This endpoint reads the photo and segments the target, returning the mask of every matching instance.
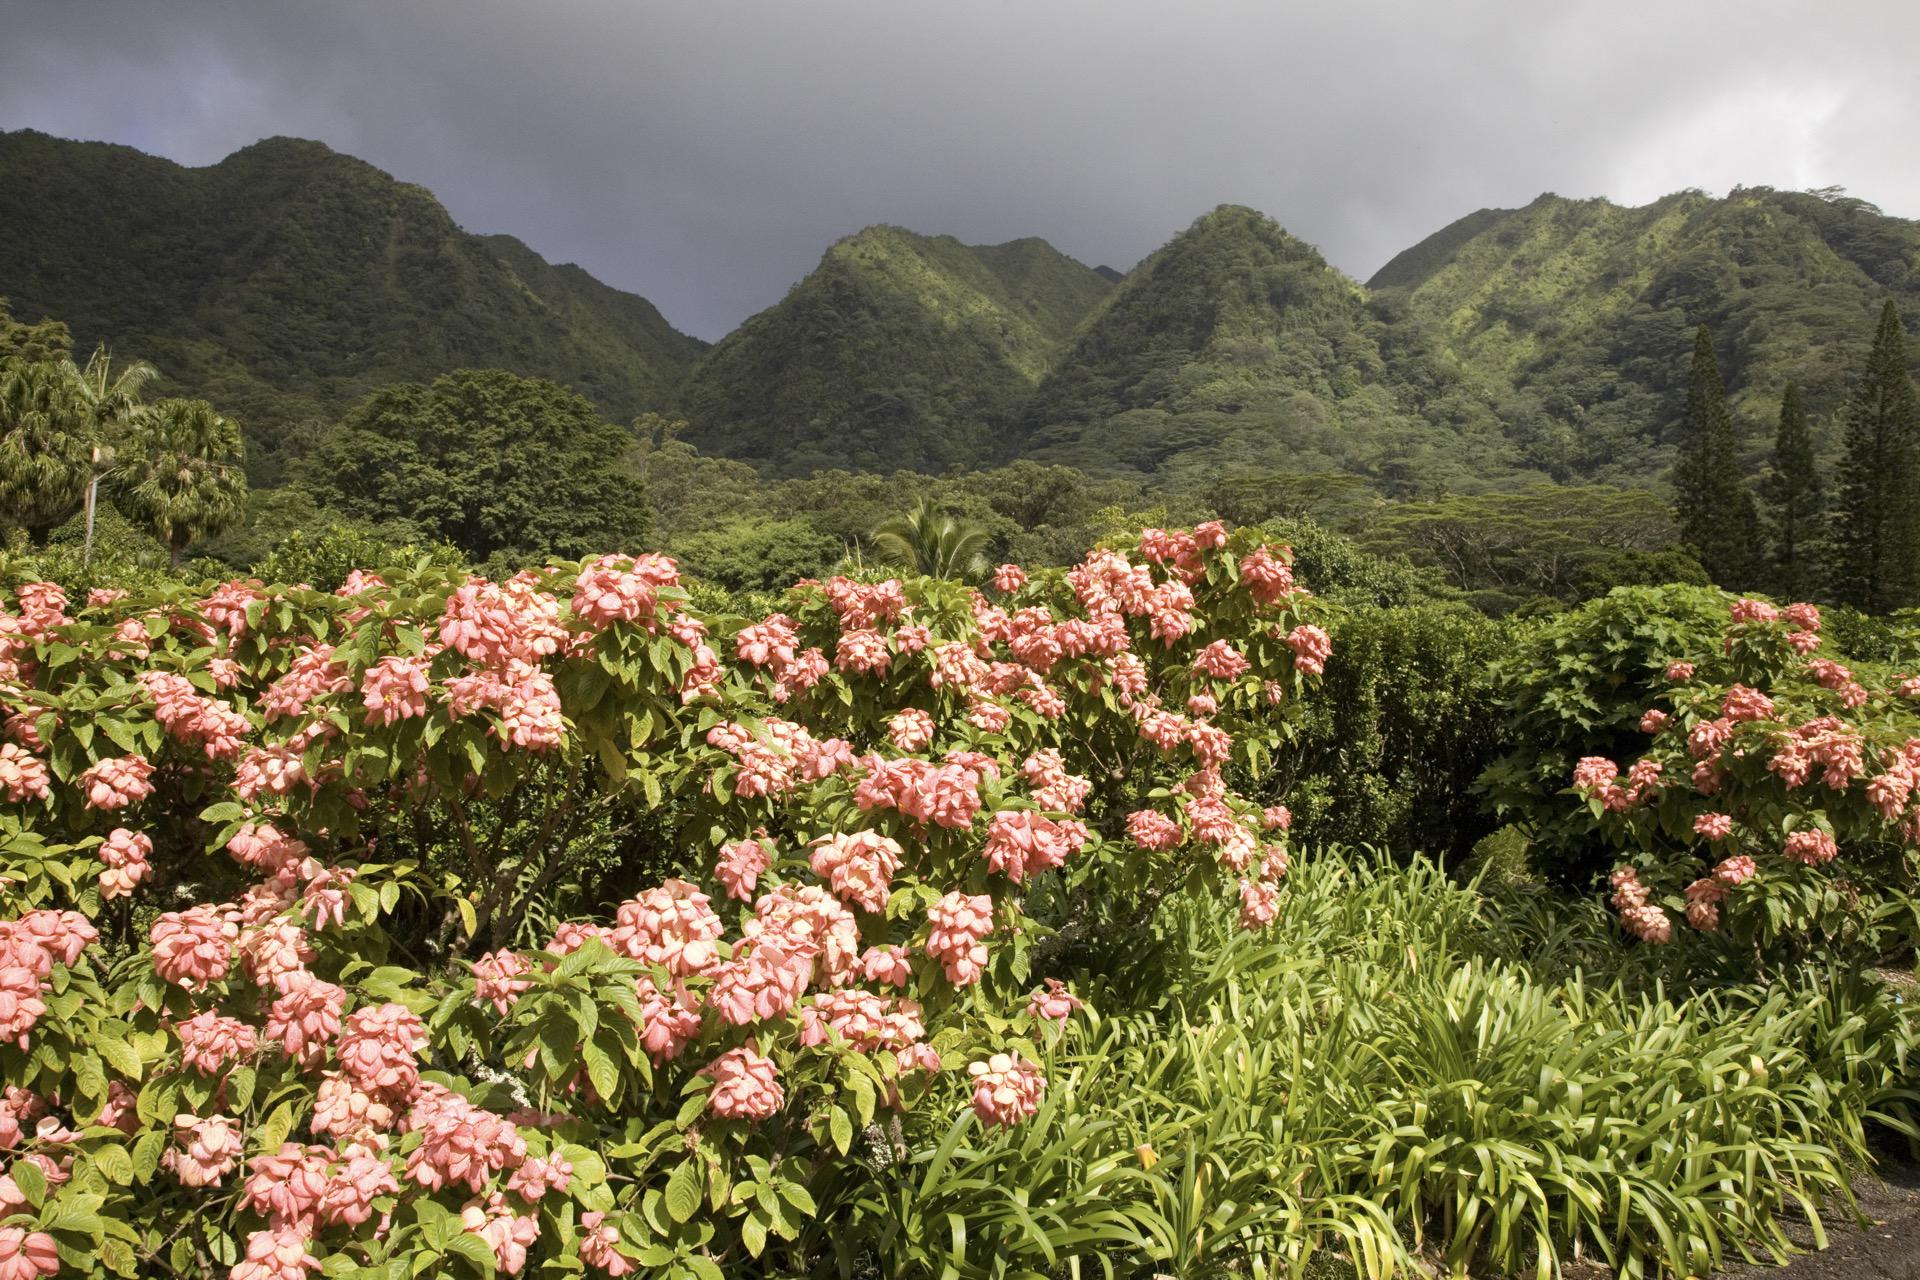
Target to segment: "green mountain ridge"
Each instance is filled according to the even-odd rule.
[[[1487,396],[1465,379],[1431,334],[1402,316],[1376,306],[1366,289],[1328,264],[1318,251],[1255,210],[1229,204],[1209,212],[1134,269],[1089,319],[1025,413],[1023,455],[1105,473],[1140,472],[1171,477],[1234,468],[1298,472],[1346,471],[1368,476],[1389,489],[1438,486],[1471,490],[1495,482],[1521,482],[1517,455],[1503,436]]]
[[[1737,189],[1723,198],[1683,191],[1638,208],[1547,194],[1521,209],[1477,211],[1403,252],[1375,273],[1369,287],[1404,304],[1410,316],[1437,327],[1449,351],[1486,383],[1513,388],[1509,417],[1526,425],[1521,444],[1535,464],[1555,475],[1644,483],[1663,472],[1692,333],[1702,323],[1712,332],[1748,458],[1754,462],[1769,441],[1785,383],[1798,382],[1815,419],[1825,419],[1845,399],[1885,296],[1895,297],[1911,329],[1920,318],[1920,223],[1887,216],[1868,203],[1831,193],[1793,193],[1758,187]]]
[[[431,193],[314,141],[268,138],[205,168],[189,168],[121,146],[65,141],[32,131],[0,133],[0,290],[22,318],[50,315],[67,321],[82,349],[102,341],[160,367],[165,391],[212,397],[248,424],[255,454],[271,454],[289,426],[305,419],[329,420],[377,385],[424,380],[461,365],[499,367],[568,384],[618,418],[663,406],[705,344],[675,331],[647,301],[604,285],[577,267],[551,265],[511,236],[476,236],[460,229]]]
[[[818,266],[774,306],[753,316],[714,347],[690,373],[682,400],[690,442],[709,452],[756,462],[779,475],[828,468],[938,470],[977,462],[1004,452],[1004,434],[1081,319],[1112,287],[1105,278],[1036,238],[983,247],[885,225],[865,229],[830,246]]]
[[[514,237],[463,232],[429,192],[316,142],[271,138],[203,168],[188,168],[126,147],[0,131],[0,291],[20,318],[66,320],[82,352],[100,341],[161,367],[160,393],[206,395],[248,426],[255,482],[274,483],[288,453],[302,451],[372,388],[478,365],[552,379],[586,395],[613,422],[655,411],[686,418],[688,442],[777,478],[840,469],[945,472],[1025,458],[1177,486],[1293,475],[1355,475],[1386,496],[1429,496],[1599,481],[1664,491],[1694,329],[1712,332],[1746,467],[1762,468],[1785,382],[1801,385],[1819,455],[1836,450],[1832,417],[1858,373],[1881,301],[1894,297],[1911,333],[1920,322],[1920,226],[1834,192],[1680,192],[1639,208],[1545,194],[1523,208],[1474,211],[1400,253],[1362,285],[1258,211],[1231,205],[1208,212],[1128,272],[1084,265],[1037,238],[980,246],[882,224],[843,238],[781,299],[712,346],[676,331],[650,302],[538,255]]]

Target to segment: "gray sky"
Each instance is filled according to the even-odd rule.
[[[1543,190],[1641,203],[1680,187],[1841,185],[1899,215],[1920,216],[1920,0],[1323,0],[620,0],[0,0],[0,126],[125,143],[197,166],[271,133],[316,138],[432,189],[468,229],[517,234],[540,253],[652,298],[678,327],[711,339],[779,298],[834,238],[879,221],[983,243],[1037,234],[1084,261],[1128,267],[1215,203],[1257,206],[1362,279],[1403,247],[1478,206],[1523,204]]]

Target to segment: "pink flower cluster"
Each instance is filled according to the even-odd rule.
[[[1672,936],[1672,921],[1665,911],[1651,903],[1648,891],[1639,878],[1637,868],[1626,866],[1614,870],[1611,879],[1613,890],[1611,900],[1625,927],[1643,941],[1657,945],[1669,942]]]
[[[855,831],[824,836],[812,842],[811,866],[815,874],[828,881],[833,891],[843,899],[869,912],[880,912],[886,907],[892,878],[901,865],[903,850],[894,839],[869,831]]]
[[[727,1051],[703,1069],[702,1074],[711,1077],[714,1082],[708,1098],[709,1108],[720,1118],[766,1119],[779,1112],[786,1103],[775,1062],[751,1048],[742,1046]]]
[[[1054,820],[1034,811],[1009,809],[995,812],[989,820],[987,837],[983,852],[991,869],[1019,883],[1043,871],[1058,868],[1085,846],[1092,834],[1084,824],[1072,819]]]
[[[188,678],[174,673],[148,670],[141,672],[138,679],[155,704],[155,717],[170,736],[184,745],[200,747],[211,760],[232,760],[244,751],[251,727],[246,718],[226,704],[201,695]]]
[[[516,1126],[506,1119],[471,1103],[463,1096],[437,1085],[421,1085],[407,1116],[407,1128],[422,1139],[406,1160],[406,1176],[430,1191],[452,1186],[464,1186],[477,1195],[495,1175],[516,1167],[527,1159],[528,1149]]]
[[[916,823],[953,828],[968,828],[982,805],[979,789],[983,779],[982,771],[971,762],[952,760],[939,764],[910,758],[887,760],[874,753],[857,762],[866,771],[854,790],[856,801],[862,810],[895,809]]]
[[[151,837],[124,827],[115,827],[100,847],[99,854],[103,867],[99,881],[100,893],[104,902],[131,894],[136,886],[147,877],[151,869],[148,860],[154,851]]]
[[[650,554],[636,558],[607,554],[587,563],[576,579],[572,607],[574,614],[597,629],[619,622],[632,623],[651,633],[657,630],[658,592],[663,588],[678,587],[680,579],[676,564],[666,557]]]
[[[993,932],[993,901],[988,895],[968,895],[955,891],[945,895],[931,906],[928,913],[930,929],[925,949],[927,954],[942,964],[948,980],[959,986],[972,985],[984,972],[988,954],[983,940]]]
[[[996,1053],[985,1060],[970,1063],[969,1073],[973,1080],[972,1109],[985,1127],[1012,1126],[1036,1113],[1047,1082],[1037,1066],[1016,1054]]]
[[[90,808],[112,811],[137,803],[152,794],[154,788],[150,780],[155,767],[141,755],[101,759],[82,773],[77,780],[84,794],[84,803]]]

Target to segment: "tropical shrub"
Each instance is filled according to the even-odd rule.
[[[1821,614],[1814,605],[1734,601],[1724,639],[1676,654],[1637,724],[1643,738],[1625,772],[1612,756],[1588,755],[1573,766],[1568,802],[1623,859],[1612,873],[1612,901],[1625,928],[1649,943],[1669,942],[1677,917],[1701,932],[1722,932],[1738,952],[1765,959],[1808,948],[1876,951],[1913,942],[1920,919],[1915,877],[1920,876],[1920,809],[1914,805],[1920,770],[1920,678],[1865,664],[1850,666],[1822,652]]]
[[[52,583],[29,584],[3,628],[0,861],[14,917],[0,924],[0,1148],[9,1149],[0,1262],[10,1273],[308,1275],[516,1273],[528,1266],[714,1277],[746,1267],[803,1271],[832,1245],[802,1227],[860,1165],[899,1149],[901,1117],[928,1106],[972,1126],[1016,1126],[1047,1104],[1044,1035],[1079,1002],[1039,967],[1047,955],[1181,888],[1224,887],[1249,928],[1272,920],[1287,859],[1284,810],[1263,811],[1227,788],[1225,769],[1264,770],[1285,729],[1271,708],[1315,682],[1329,645],[1281,550],[1205,525],[1141,535],[1141,561],[1103,550],[1068,572],[996,572],[991,596],[939,580],[801,583],[776,614],[751,622],[692,609],[670,560],[612,555],[487,581],[434,565],[351,577],[333,594],[248,581],[69,599]],[[643,887],[619,884],[608,843],[639,814],[648,854],[684,873]],[[541,945],[514,945],[564,875],[606,915],[556,922]]]
[[[1464,858],[1495,825],[1474,788],[1479,775],[1507,745],[1500,715],[1501,692],[1487,673],[1507,647],[1513,627],[1458,606],[1420,605],[1389,609],[1366,606],[1337,609],[1327,625],[1335,647],[1318,697],[1292,705],[1299,726],[1293,745],[1257,790],[1285,799],[1293,813],[1295,837],[1306,844],[1377,844],[1404,858],[1422,850],[1449,863]]]
[[[1486,769],[1478,784],[1498,816],[1521,825],[1529,838],[1533,870],[1552,885],[1586,891],[1604,875],[1609,865],[1606,846],[1585,806],[1569,803],[1566,792],[1576,761],[1589,754],[1627,759],[1645,744],[1639,718],[1666,686],[1667,666],[1716,643],[1732,597],[1714,588],[1676,586],[1620,588],[1574,609],[1512,632],[1506,655],[1493,664],[1488,680],[1504,694],[1503,717],[1510,749]]]

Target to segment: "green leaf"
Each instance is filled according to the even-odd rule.
[[[688,1222],[699,1210],[702,1200],[699,1171],[695,1160],[688,1159],[679,1164],[670,1176],[665,1191],[665,1203],[668,1214],[675,1223]]]
[[[483,1276],[492,1277],[496,1269],[496,1261],[490,1246],[480,1236],[463,1231],[447,1241],[446,1252],[465,1258],[479,1268]]]
[[[760,1257],[765,1247],[767,1236],[766,1224],[757,1212],[743,1219],[741,1223],[741,1237],[749,1255],[756,1258]]]
[[[23,1196],[31,1207],[37,1210],[42,1206],[46,1198],[47,1186],[43,1170],[34,1161],[22,1159],[12,1162],[10,1173]]]
[[[133,1160],[126,1147],[117,1143],[107,1143],[91,1151],[91,1157],[96,1167],[109,1181],[122,1186],[131,1184],[135,1179],[135,1168]]]
[[[602,1099],[610,1102],[618,1098],[620,1090],[620,1079],[617,1065],[607,1052],[594,1042],[587,1042],[581,1047],[589,1079],[595,1090]]]
[[[227,1090],[233,1106],[237,1110],[244,1110],[250,1105],[256,1086],[257,1075],[254,1068],[246,1066],[236,1066],[227,1077]]]
[[[142,1078],[143,1066],[140,1056],[129,1041],[107,1029],[103,1028],[103,1033],[90,1047],[94,1049],[109,1067],[130,1082],[137,1082]]]
[[[849,1152],[854,1134],[854,1127],[851,1119],[843,1108],[836,1105],[829,1111],[829,1125],[831,1137],[836,1148],[843,1156]]]

